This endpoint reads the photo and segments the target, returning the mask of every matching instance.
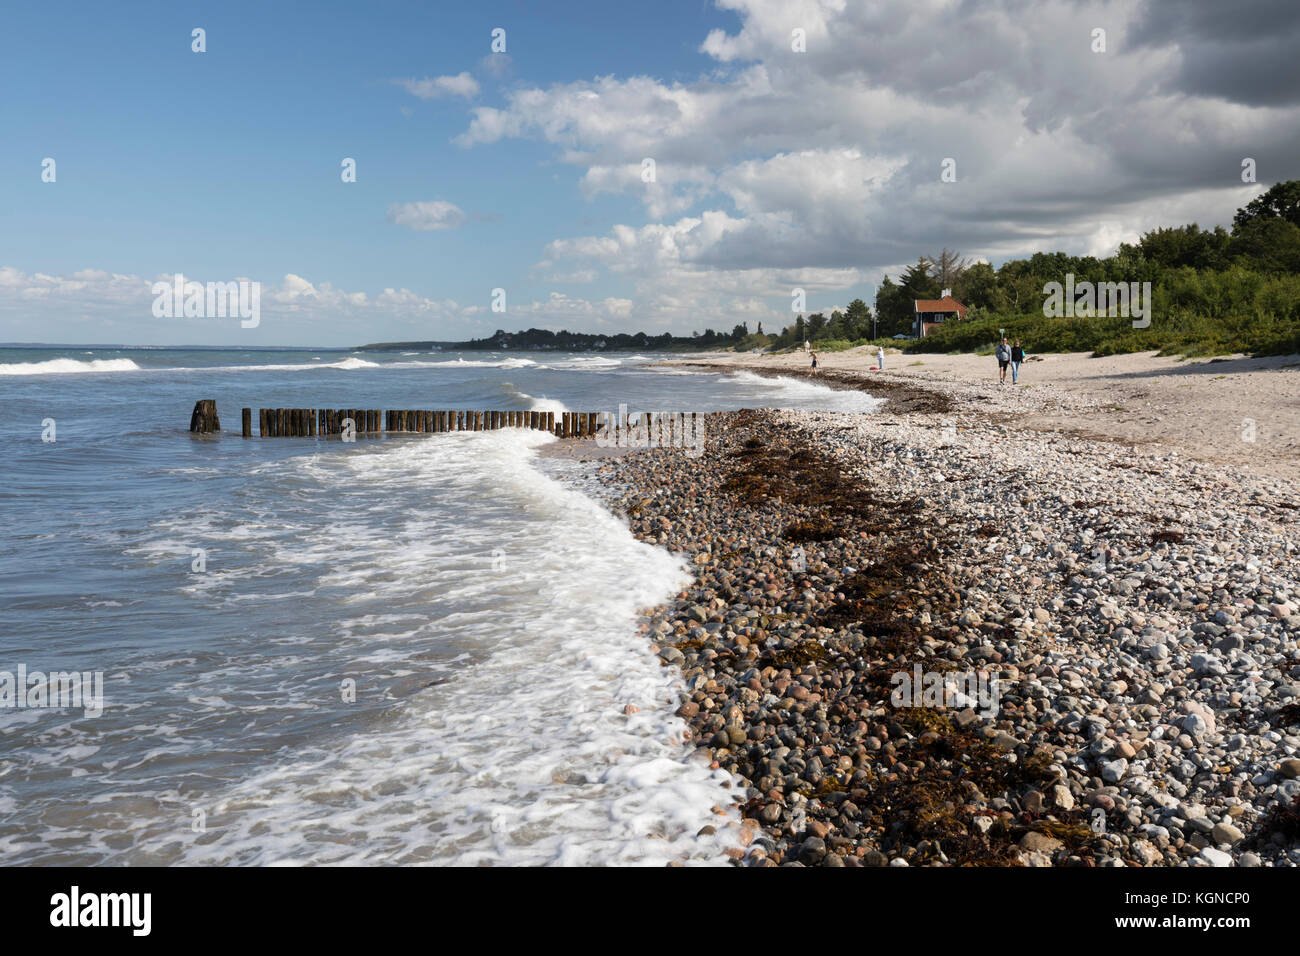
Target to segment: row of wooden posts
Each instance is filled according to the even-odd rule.
[[[343,435],[350,419],[352,436],[390,432],[431,433],[517,428],[547,431],[561,437],[594,437],[600,432],[618,435],[622,429],[650,426],[656,416],[647,412],[632,415],[595,412],[550,412],[509,410],[505,411],[260,408],[258,412],[258,434],[262,437],[305,437]],[[215,433],[221,429],[215,400],[199,400],[191,416],[190,432]],[[676,430],[698,429],[694,414],[662,416],[659,425],[666,437]],[[252,408],[244,407],[242,411],[242,437],[253,438]]]
[[[388,432],[435,433],[458,431],[481,431],[505,428],[518,428],[548,431],[560,437],[592,437],[607,424],[605,413],[585,412],[497,411],[260,408],[258,412],[258,434],[262,437],[305,437],[339,435],[344,434],[347,421],[351,420],[351,434],[358,435]],[[252,438],[252,408],[242,408],[242,436]]]

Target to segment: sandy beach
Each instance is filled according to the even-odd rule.
[[[887,353],[884,372],[869,370],[876,362],[876,350],[861,348],[818,355],[823,371],[858,374],[866,381],[904,382],[940,390],[958,399],[965,412],[1030,430],[1059,432],[1144,447],[1153,452],[1174,452],[1203,461],[1219,462],[1300,481],[1300,355],[1265,358],[1181,359],[1148,353],[1092,358],[1086,352],[1032,356],[1022,367],[1019,386],[997,386],[997,365],[993,356]],[[719,352],[706,360],[711,364],[806,373],[809,360],[803,353],[766,356]]]

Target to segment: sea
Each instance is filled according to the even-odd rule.
[[[533,431],[242,440],[241,407],[312,407],[693,412],[762,407],[869,413],[877,400],[802,380],[665,367],[663,355],[22,346],[0,348],[0,856],[5,865],[287,864],[584,865],[720,864],[725,828],[716,826],[739,794],[682,736],[684,722],[673,714],[681,677],[658,662],[638,628],[638,611],[670,600],[690,579],[683,558],[636,540],[625,525],[584,490],[580,464],[539,453],[554,437]],[[198,399],[215,399],[223,432],[192,437],[188,417]]]

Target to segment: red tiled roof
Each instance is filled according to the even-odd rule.
[[[914,300],[914,312],[955,312],[964,317],[967,311],[966,307],[950,295],[937,300]]]

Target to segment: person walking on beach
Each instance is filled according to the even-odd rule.
[[[818,360],[815,352],[811,352],[811,374],[815,377],[818,373]]]
[[[878,346],[877,359],[878,369],[883,371],[884,367],[885,352],[882,346]]]
[[[1011,357],[1012,385],[1018,384],[1018,374],[1021,364],[1024,360],[1025,354],[1018,339],[1014,343],[1011,350]]]
[[[1003,385],[1005,382],[1008,366],[1011,360],[1011,350],[1007,340],[1004,336],[1001,343],[995,350],[995,356],[998,362],[999,368],[999,384]]]

